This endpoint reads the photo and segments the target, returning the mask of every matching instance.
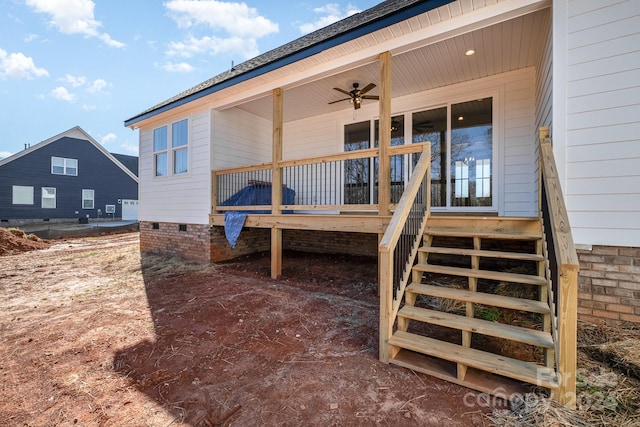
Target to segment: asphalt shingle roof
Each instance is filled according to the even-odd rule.
[[[146,118],[176,106],[248,79],[312,55],[332,46],[327,44],[334,40],[336,45],[353,39],[381,28],[449,3],[455,0],[386,0],[373,7],[313,32],[237,65],[232,68],[182,92],[156,105],[125,121],[125,126],[131,125]],[[372,25],[380,22],[380,26]]]

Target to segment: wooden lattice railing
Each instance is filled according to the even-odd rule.
[[[563,404],[575,407],[576,399],[577,330],[577,301],[579,264],[571,233],[570,225],[554,157],[548,128],[540,128],[540,210],[544,228],[544,245],[545,257],[548,261],[545,266],[545,275],[548,281],[548,292],[551,309],[551,331],[555,341],[556,367],[560,387],[554,393],[554,399]]]
[[[413,174],[398,204],[390,222],[379,244],[379,283],[380,305],[380,335],[379,356],[381,361],[388,363],[390,355],[388,341],[393,332],[393,326],[408,282],[411,275],[411,270],[426,226],[430,211],[430,166],[431,160],[430,145],[425,145]]]

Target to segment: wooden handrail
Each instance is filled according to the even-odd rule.
[[[279,162],[279,167],[297,166],[307,164],[324,163],[336,161],[375,157],[379,156],[379,149],[375,148],[371,149],[357,150],[320,156],[289,160],[284,160]],[[271,169],[272,162],[259,164],[214,170],[213,173],[217,176],[234,173]],[[391,147],[389,152],[391,156],[406,154],[419,153],[423,151],[425,143],[417,143]]]
[[[393,332],[393,326],[407,282],[411,276],[411,267],[417,254],[422,235],[425,229],[430,210],[430,203],[429,194],[430,180],[431,148],[430,144],[425,144],[422,153],[409,182],[403,193],[390,222],[379,244],[379,281],[380,309],[379,344],[379,359],[388,364],[391,355],[388,342]],[[398,297],[394,300],[394,253],[417,196],[422,187],[424,191],[423,198],[425,210],[414,242],[407,257],[403,262],[405,266],[409,266],[399,281]]]
[[[556,295],[550,288],[550,296],[556,300],[551,302],[557,307],[557,313],[551,313],[557,316],[557,324],[558,350],[556,355],[557,359],[557,369],[559,376],[559,389],[555,391],[553,396],[558,402],[575,408],[576,400],[577,336],[578,271],[579,263],[572,236],[568,216],[555,161],[548,128],[540,128],[540,177],[541,181],[540,190],[544,193],[545,203],[541,203],[541,210],[545,205],[546,211],[542,215],[549,223],[550,234],[546,238],[552,240],[547,243],[552,245],[557,270],[557,291]]]
[[[234,173],[247,172],[262,170],[270,170],[272,166],[272,163],[264,163],[260,164],[235,167],[231,168],[219,169],[211,172],[217,176]]]
[[[420,159],[414,169],[413,174],[401,198],[396,207],[396,209],[388,228],[381,240],[379,246],[379,251],[384,252],[389,252],[397,244],[403,225],[410,213],[413,202],[420,188],[424,175],[427,171],[431,163],[430,154],[430,145],[424,145]]]

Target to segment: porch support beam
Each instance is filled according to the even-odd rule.
[[[282,160],[283,130],[283,92],[282,88],[277,88],[273,90],[273,117],[272,156],[272,215],[281,215],[282,193],[282,183],[281,170],[278,163]],[[282,229],[275,227],[271,229],[271,276],[274,280],[282,275]]]
[[[391,186],[390,161],[389,152],[391,144],[391,55],[388,51],[380,54],[379,59],[380,78],[379,101],[379,163],[378,186],[378,195],[379,215],[385,216],[390,214],[391,192]]]

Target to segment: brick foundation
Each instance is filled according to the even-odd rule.
[[[369,233],[357,233],[301,230],[283,230],[283,246],[285,250],[291,250],[316,253],[324,253],[347,254],[358,256],[366,256],[377,257],[378,251],[378,235]]]
[[[220,262],[236,258],[248,254],[270,250],[271,229],[244,228],[241,233],[234,249],[231,248],[225,236],[223,227],[212,227],[200,224],[184,224],[142,221],[140,225],[140,246],[142,252],[156,253],[201,262]],[[321,232],[301,230],[283,230],[283,249],[316,253],[328,253],[349,254],[357,256],[377,256],[377,235],[373,234],[334,232]]]
[[[164,255],[172,256],[204,263],[210,262],[210,228],[208,225],[194,224],[183,224],[160,222],[152,222],[142,221],[140,224],[140,248],[141,252],[156,253]]]
[[[601,246],[594,246],[589,249],[578,249],[578,255],[580,264],[578,313],[581,320],[594,323],[605,323],[609,325],[617,325],[628,322],[640,323],[640,248]]]

